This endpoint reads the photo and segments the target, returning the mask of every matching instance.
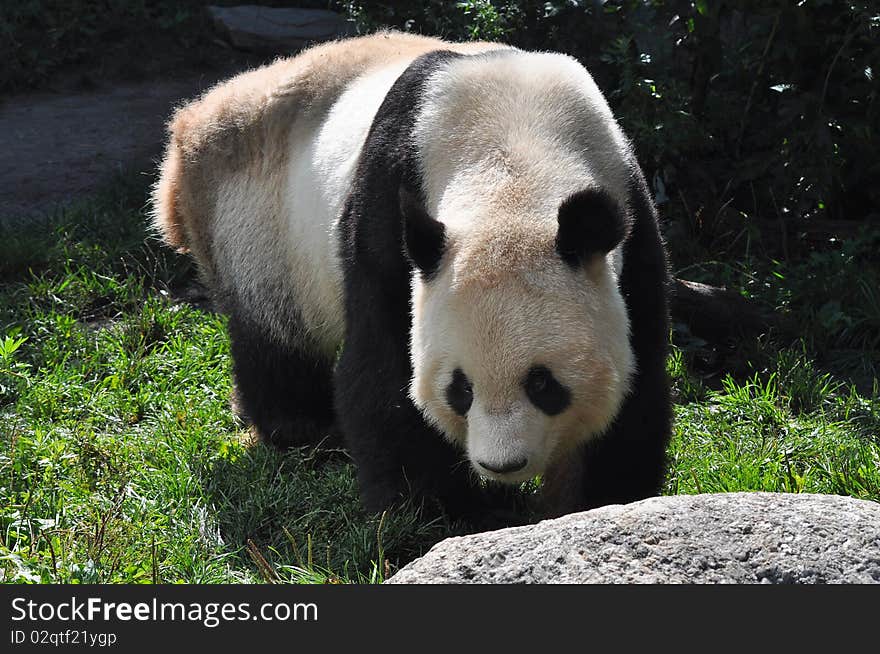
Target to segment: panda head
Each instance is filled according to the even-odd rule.
[[[515,484],[541,473],[611,425],[627,393],[634,367],[626,307],[618,286],[624,240],[629,229],[628,187],[634,159],[629,145],[591,76],[580,64],[565,55],[508,50],[454,59],[427,79],[413,133],[419,176],[417,192],[401,194],[405,249],[413,265],[410,396],[428,421],[461,446],[480,475]]]
[[[466,229],[458,229],[449,215],[444,222],[431,216],[413,192],[401,191],[405,248],[414,269],[411,338],[412,379],[409,394],[427,420],[464,449],[474,470],[482,476],[513,484],[540,474],[575,448],[608,428],[622,404],[633,369],[627,314],[618,286],[615,262],[626,228],[625,212],[607,192],[585,187],[529,213],[497,198],[491,208],[474,201],[439,213],[476,213]]]

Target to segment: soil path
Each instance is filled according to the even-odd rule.
[[[7,97],[0,106],[0,217],[13,217],[45,212],[99,187],[120,170],[136,170],[152,176],[165,138],[164,125],[174,107],[182,101],[195,96],[229,73],[212,73],[183,78],[121,84],[92,91],[60,94],[45,92]]]

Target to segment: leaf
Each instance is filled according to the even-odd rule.
[[[21,345],[27,341],[28,337],[15,338],[15,335],[6,335],[0,342],[0,358],[5,359],[10,358],[15,351],[19,349]]]

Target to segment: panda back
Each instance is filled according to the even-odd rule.
[[[500,47],[492,44],[448,44],[438,39],[390,32],[320,45],[293,57],[238,75],[178,109],[169,124],[169,141],[152,198],[153,224],[168,244],[195,257],[203,280],[213,291],[221,311],[243,315],[280,343],[303,337],[332,352],[343,334],[336,248],[335,223],[351,181],[354,164],[383,93],[410,61],[429,51],[450,48],[468,52]]]

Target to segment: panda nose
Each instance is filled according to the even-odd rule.
[[[528,460],[525,458],[514,461],[509,463],[499,464],[489,464],[478,460],[480,466],[496,474],[504,474],[518,471],[524,468],[527,464]]]

